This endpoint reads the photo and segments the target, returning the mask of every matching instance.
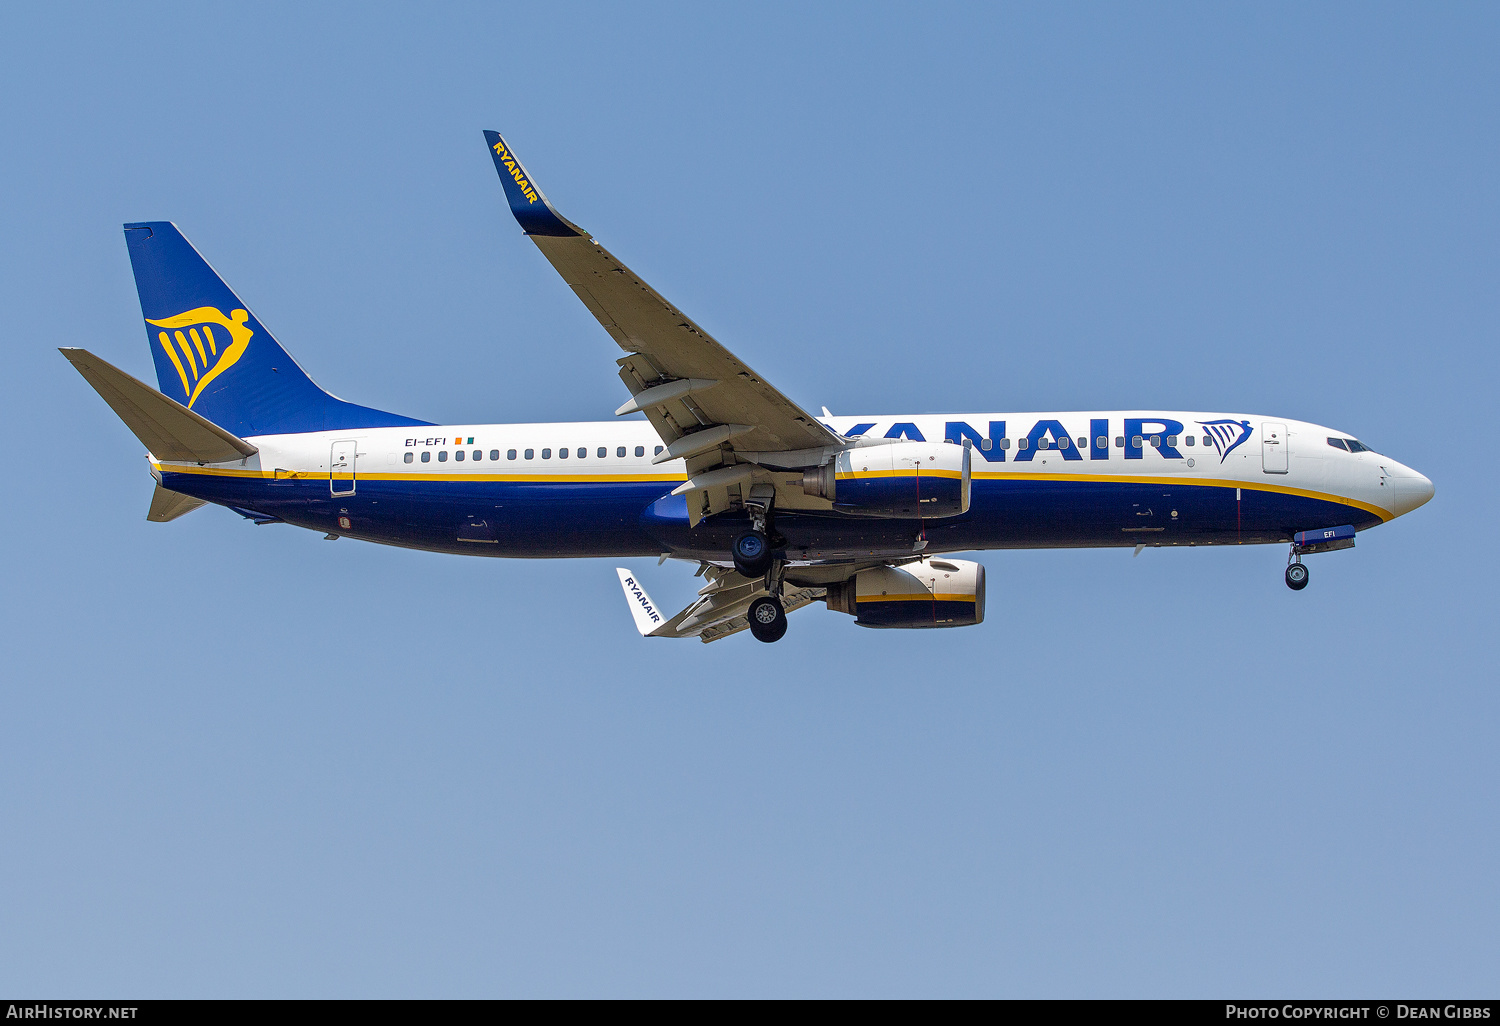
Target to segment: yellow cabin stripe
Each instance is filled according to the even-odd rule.
[[[1354,507],[1386,521],[1395,518],[1391,511],[1353,498],[1265,482],[1249,482],[1230,479],[1157,477],[1143,476],[989,472],[972,474],[973,478],[995,481],[1035,481],[1061,484],[1079,483],[1145,484],[1158,486],[1232,488],[1297,496]],[[356,480],[395,482],[490,482],[567,484],[574,483],[680,483],[685,479],[679,474],[599,474],[595,475],[453,474],[368,472],[358,471]],[[251,479],[317,481],[329,480],[329,471],[285,472],[279,477],[271,470],[260,470],[157,463],[154,467],[165,472]]]
[[[836,480],[889,478],[898,477],[941,477],[961,481],[962,475],[960,471],[934,469],[930,470],[925,469],[921,471],[919,476],[913,469],[896,469],[894,470],[868,471],[859,471],[848,473],[835,473]]]
[[[336,480],[426,482],[501,482],[524,483],[683,483],[682,475],[662,474],[640,475],[628,474],[600,475],[509,475],[473,474],[378,473],[359,470],[354,474],[338,470]],[[155,462],[156,469],[167,472],[250,479],[313,481],[327,481],[330,476],[330,471],[281,472],[236,468],[205,467]]]
[[[1384,521],[1395,518],[1390,511],[1352,498],[1266,482],[1250,482],[1232,479],[1081,474],[1064,472],[1056,474],[1041,473],[1033,474],[1006,472],[973,472],[974,479],[1042,481],[1050,482],[1077,481],[1095,483],[1127,483],[1166,486],[1192,486],[1230,488],[1277,493],[1332,502],[1355,507],[1379,517]]]

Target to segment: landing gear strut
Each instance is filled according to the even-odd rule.
[[[772,511],[775,494],[773,486],[762,484],[751,487],[744,505],[751,518],[751,528],[735,538],[731,549],[736,571],[748,579],[763,577],[767,594],[754,600],[748,608],[746,613],[752,635],[759,641],[770,643],[780,640],[787,631],[787,619],[781,599],[784,562],[776,556],[773,545],[785,545],[785,540],[776,533],[772,520]]]
[[[1307,567],[1301,562],[1299,557],[1293,556],[1293,561],[1288,564],[1285,573],[1285,580],[1288,587],[1295,591],[1299,591],[1305,588],[1309,581],[1309,575]]]

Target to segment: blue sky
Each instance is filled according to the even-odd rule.
[[[926,6],[256,6],[8,6],[0,16],[0,178],[8,452],[0,609],[0,992],[58,996],[939,995],[1054,996],[1494,995],[1500,961],[1495,552],[1486,527],[1499,497],[1488,463],[1496,413],[1500,15],[1488,4]],[[661,644],[636,638],[609,561],[503,562],[393,551],[204,510],[166,526],[143,520],[151,486],[139,445],[54,350],[82,345],[144,378],[152,375],[120,223],[174,219],[320,383],[345,399],[441,422],[604,419],[622,400],[613,344],[513,225],[482,144],[482,128],[502,130],[553,201],[793,399],[840,413],[1119,408],[1226,409],[1312,420],[1352,433],[1435,480],[1433,503],[1311,563],[1311,587],[1294,595],[1281,582],[1284,549],[988,553],[988,622],[953,632],[874,632],[820,608],[797,614],[784,643]],[[659,603],[676,608],[695,590],[687,570],[632,562]]]

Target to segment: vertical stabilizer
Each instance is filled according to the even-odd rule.
[[[351,404],[330,395],[314,383],[171,222],[141,222],[123,226],[161,392],[237,436],[421,424],[425,422]]]

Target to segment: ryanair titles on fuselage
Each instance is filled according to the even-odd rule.
[[[1195,448],[1199,437],[1222,461],[1251,437],[1253,430],[1250,421],[1221,418],[1187,423],[1164,415],[1145,415],[1120,419],[1120,432],[1113,433],[1109,418],[1090,418],[1088,434],[1074,437],[1059,419],[1039,418],[1024,435],[1008,436],[1006,420],[989,420],[986,435],[966,421],[950,420],[944,423],[944,440],[958,444],[968,441],[986,462],[1031,462],[1040,450],[1068,461],[1111,460],[1111,449],[1122,450],[1124,459],[1142,459],[1147,448],[1155,449],[1165,459],[1185,459],[1180,447],[1192,435]],[[915,421],[897,421],[888,425],[882,437],[895,440],[928,441]],[[881,426],[879,421],[857,422],[842,433],[852,437],[864,436]]]

